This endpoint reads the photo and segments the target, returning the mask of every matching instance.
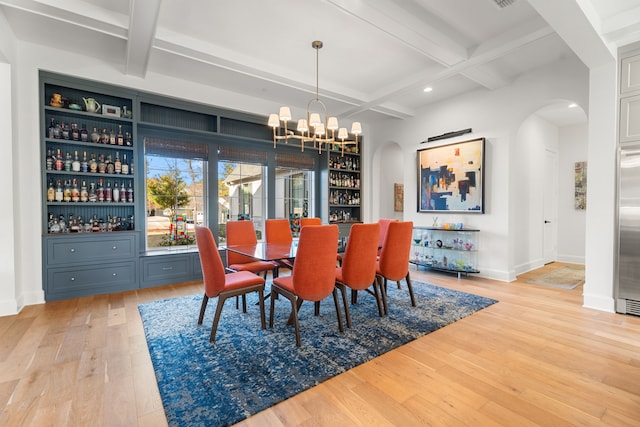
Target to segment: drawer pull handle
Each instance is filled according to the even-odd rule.
[[[118,249],[116,248],[118,247],[114,245],[112,248],[114,250]]]
[[[117,276],[117,273],[112,273],[112,275],[113,277]]]
[[[71,281],[75,281],[75,277],[71,277],[70,280]]]
[[[172,267],[163,267],[163,270],[171,270],[174,268]]]
[[[70,251],[72,253],[74,253],[76,251],[75,248],[71,248]]]

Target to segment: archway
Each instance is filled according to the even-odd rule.
[[[532,270],[552,261],[558,261],[583,264],[585,257],[585,242],[586,210],[576,204],[576,167],[587,160],[587,118],[583,109],[570,100],[554,101],[534,112],[524,120],[518,131],[511,158],[514,172],[512,214],[517,236],[514,253],[514,264],[516,275]]]

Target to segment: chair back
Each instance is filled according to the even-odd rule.
[[[388,231],[389,225],[392,222],[398,222],[398,220],[394,219],[388,219],[382,218],[384,219],[379,219],[378,224],[380,225],[379,234],[379,241],[378,245],[380,249],[383,245]]]
[[[366,289],[373,283],[376,272],[376,264],[378,248],[378,236],[380,227],[378,223],[372,223],[370,224],[353,224],[351,228],[345,251],[342,260],[342,278],[345,284],[352,288],[357,290]]]
[[[336,258],[338,239],[338,225],[309,225],[301,228],[296,257],[292,273],[292,280],[295,293],[304,300],[311,301],[320,301],[332,293],[335,285]]]
[[[252,221],[229,221],[226,225],[226,231],[227,245],[257,245],[257,240],[254,225]],[[231,251],[227,251],[227,260],[229,265],[234,264],[241,264],[256,261],[252,258]]]
[[[285,219],[267,219],[265,223],[265,238],[268,243],[275,243],[290,244],[292,241],[292,237],[290,225],[289,220]]]
[[[300,221],[300,226],[301,228],[307,225],[322,225],[322,222],[320,218],[314,217],[302,217]]]
[[[379,272],[389,280],[399,281],[405,278],[408,272],[410,251],[412,237],[413,225],[413,221],[401,222],[395,222],[391,221],[389,225],[388,231],[380,253],[380,257],[378,265]]]
[[[203,277],[205,293],[210,299],[216,296],[224,289],[226,279],[224,266],[212,233],[208,227],[200,226],[196,226],[195,231],[197,244]]]

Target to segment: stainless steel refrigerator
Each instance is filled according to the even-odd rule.
[[[616,296],[616,312],[640,315],[640,142],[628,144],[621,144],[619,152],[618,213],[618,244]]]

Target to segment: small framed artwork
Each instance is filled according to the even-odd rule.
[[[122,107],[103,104],[102,107],[102,114],[106,116],[116,117],[120,118],[121,116],[121,108]]]
[[[582,161],[580,162],[575,162],[574,168],[575,176],[575,185],[574,206],[576,210],[586,210],[586,197],[587,175],[587,161]]]
[[[394,183],[394,211],[397,212],[402,212],[403,210],[404,198],[404,185],[401,183]]]
[[[453,212],[484,213],[483,174],[485,137],[472,140],[465,141],[418,150],[418,212]]]

